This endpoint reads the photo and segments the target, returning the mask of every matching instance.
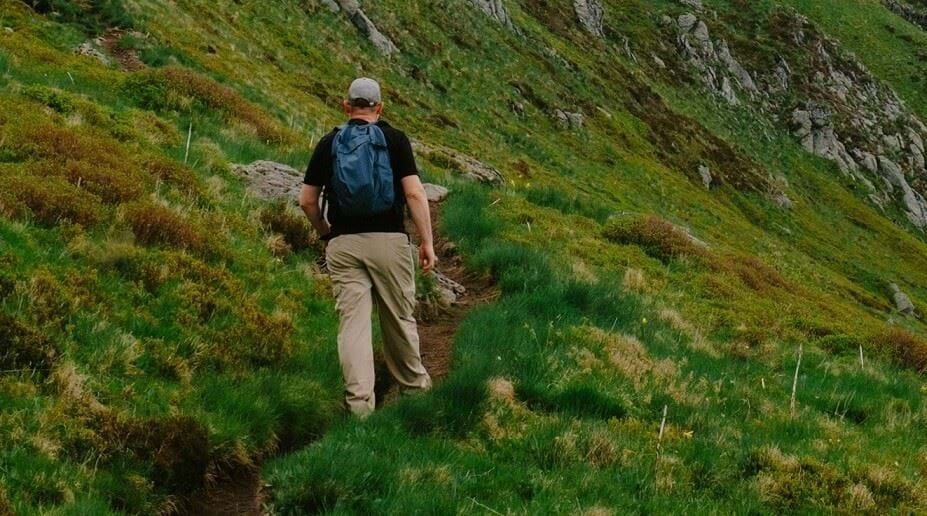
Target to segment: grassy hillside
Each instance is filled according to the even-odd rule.
[[[605,1],[604,39],[590,34],[577,22],[572,2],[504,1],[516,30],[506,28],[466,2],[365,1],[365,13],[400,51],[384,59],[345,16],[319,2],[99,1],[89,2],[0,0],[0,442],[0,513],[144,513],[182,511],[213,479],[261,466],[271,509],[281,513],[514,512],[518,513],[729,512],[927,510],[926,345],[923,321],[896,313],[888,284],[898,283],[919,308],[927,305],[927,249],[922,232],[875,208],[831,162],[808,154],[791,134],[749,106],[721,103],[670,51],[675,42],[661,20],[693,10],[675,1]],[[328,280],[313,266],[320,249],[294,208],[253,199],[230,165],[268,158],[302,168],[315,141],[341,119],[336,104],[349,80],[362,73],[383,81],[389,120],[426,145],[452,148],[499,168],[507,184],[496,188],[471,184],[439,153],[418,156],[427,179],[451,186],[439,229],[456,244],[468,267],[489,276],[502,292],[500,300],[474,310],[457,332],[451,375],[430,394],[397,401],[363,423],[344,417],[334,338],[336,323]],[[799,13],[855,56],[924,118],[924,34],[874,1],[706,1],[707,19],[757,66],[773,62],[782,43],[773,30],[782,13]],[[73,48],[100,35],[110,65],[74,53]],[[563,127],[553,115],[556,109],[584,114],[583,127]],[[698,176],[699,165],[709,165],[719,184],[706,190]],[[770,196],[785,192],[795,206],[784,210]]]

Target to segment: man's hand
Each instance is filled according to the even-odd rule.
[[[437,258],[432,243],[428,243],[426,244],[422,244],[419,249],[419,263],[422,273],[428,273],[433,269],[437,261]]]
[[[326,236],[330,231],[329,225],[323,216],[320,205],[321,188],[320,187],[303,184],[301,190],[299,200],[299,204],[320,238]]]

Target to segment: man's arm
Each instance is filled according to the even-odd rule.
[[[311,185],[303,184],[300,194],[299,200],[299,204],[320,237],[328,235],[330,231],[330,226],[324,218],[319,203],[321,191],[321,187]]]
[[[419,254],[420,267],[424,273],[432,270],[437,260],[434,249],[429,205],[426,194],[419,177],[415,175],[410,175],[402,178],[401,182],[407,203],[410,209],[413,221],[421,238]]]

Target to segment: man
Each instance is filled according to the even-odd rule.
[[[413,316],[415,301],[414,264],[411,254],[412,246],[404,227],[405,205],[409,206],[413,221],[420,235],[419,264],[424,272],[430,271],[436,263],[427,197],[419,177],[410,142],[405,134],[379,119],[384,110],[379,83],[367,77],[352,82],[342,108],[350,120],[321,139],[311,158],[300,195],[300,205],[323,240],[327,240],[326,257],[336,298],[336,307],[340,317],[338,350],[346,387],[346,404],[354,414],[366,418],[375,408],[371,318],[372,304],[376,302],[383,337],[386,366],[404,391],[426,390],[431,387],[431,379],[422,364],[416,322]],[[323,189],[327,211],[327,222],[319,202]]]

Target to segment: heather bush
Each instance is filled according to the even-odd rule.
[[[183,164],[161,156],[153,155],[144,159],[142,168],[157,180],[175,187],[182,192],[193,195],[199,194],[201,190],[199,181],[193,170],[189,167]]]
[[[922,373],[927,373],[927,340],[908,331],[898,328],[894,328],[875,336],[872,340],[875,347],[884,352],[898,365]]]
[[[268,231],[281,235],[288,246],[295,252],[300,252],[315,246],[318,241],[309,223],[304,215],[296,213],[288,207],[286,203],[280,202],[263,209],[260,214],[260,220],[262,224]]]
[[[28,325],[19,319],[0,313],[0,370],[34,369],[43,373],[47,373],[53,365],[58,355],[57,347],[40,331]]]
[[[122,86],[123,91],[144,108],[159,111],[217,111],[229,119],[237,120],[252,128],[261,139],[280,143],[287,143],[295,141],[295,135],[276,121],[260,108],[247,100],[234,90],[200,74],[188,69],[179,67],[168,67],[138,72],[129,77]]]
[[[638,245],[648,254],[665,262],[681,256],[688,256],[704,258],[709,254],[707,248],[693,239],[686,230],[654,215],[617,217],[608,221],[603,230],[603,234],[607,239],[617,243]]]
[[[156,245],[179,248],[198,252],[207,250],[207,240],[188,220],[170,208],[147,201],[137,201],[123,206],[122,213],[129,225],[138,242],[148,245]]]
[[[41,177],[29,175],[7,174],[0,175],[0,209],[11,216],[22,217],[32,217],[37,222],[46,226],[52,226],[63,220],[86,226],[93,225],[101,221],[105,212],[100,197],[76,187],[61,177]]]

